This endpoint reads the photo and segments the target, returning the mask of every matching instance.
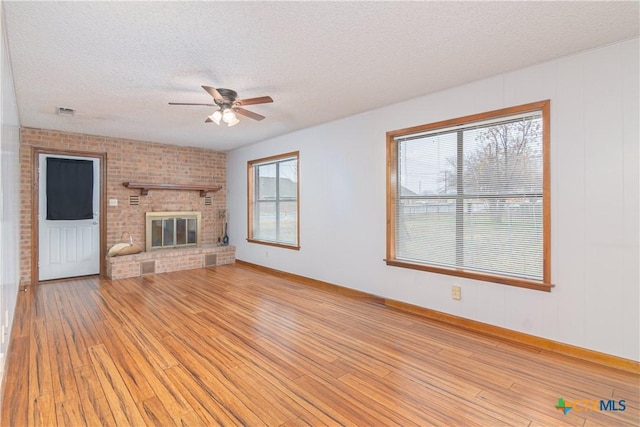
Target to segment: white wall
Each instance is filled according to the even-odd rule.
[[[0,56],[1,62],[0,75],[1,93],[0,122],[1,126],[0,143],[0,323],[1,327],[0,336],[0,384],[3,378],[5,357],[9,340],[16,304],[16,298],[19,286],[19,241],[20,237],[19,220],[20,199],[19,186],[19,121],[10,63],[6,39],[6,32],[4,22],[4,12],[0,2],[0,31],[1,45]]]
[[[228,202],[231,243],[236,246],[238,259],[368,292],[373,294],[542,337],[630,359],[640,360],[639,165],[639,40],[635,39],[494,77],[237,149],[228,154]],[[546,99],[551,99],[552,281],[556,286],[550,293],[412,270],[385,266],[385,131],[393,130]],[[246,242],[246,161],[296,150],[300,151],[301,248],[300,252]],[[451,300],[450,289],[455,284],[462,286],[462,301]]]

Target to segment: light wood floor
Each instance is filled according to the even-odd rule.
[[[1,418],[3,426],[41,425],[94,426],[236,425],[259,426],[330,425],[365,426],[454,425],[458,426],[537,425],[639,425],[639,376],[499,341],[386,307],[373,299],[351,297],[303,285],[240,265],[218,267],[115,281],[94,278],[34,286],[20,294],[8,363],[8,373]],[[554,407],[561,396],[567,401],[611,399],[625,401],[626,410],[613,412],[571,410],[566,416]]]

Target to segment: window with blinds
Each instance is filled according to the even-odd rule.
[[[249,198],[248,234],[250,242],[266,244],[295,249],[299,249],[299,235],[298,172],[298,152],[255,160],[248,162],[248,190]]]
[[[545,101],[388,133],[388,221],[387,264],[414,268],[501,283],[546,290],[550,290],[550,274],[549,255],[550,237],[548,148],[549,144],[549,101]]]

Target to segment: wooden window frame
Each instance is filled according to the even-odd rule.
[[[551,234],[550,163],[550,100],[546,100],[537,102],[506,108],[418,126],[390,131],[386,133],[387,143],[387,234],[386,261],[387,265],[407,268],[473,279],[531,289],[549,292],[554,285],[551,284]],[[449,268],[427,264],[410,262],[396,258],[396,231],[397,171],[398,162],[397,153],[397,138],[401,136],[451,127],[465,125],[477,122],[524,113],[541,111],[543,124],[542,145],[543,152],[542,195],[543,247],[542,253],[543,261],[542,281],[531,280],[506,276],[495,275],[459,268]]]
[[[300,250],[300,197],[299,176],[300,164],[299,151],[295,151],[278,155],[252,160],[247,162],[247,204],[248,212],[247,231],[247,242],[289,249]],[[296,244],[289,244],[278,242],[256,239],[253,234],[255,190],[254,167],[261,164],[270,163],[275,163],[282,160],[290,159],[296,158],[296,174],[297,178],[296,187]]]

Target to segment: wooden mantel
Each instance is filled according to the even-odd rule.
[[[144,196],[148,194],[149,190],[153,189],[164,190],[175,190],[196,191],[200,191],[200,197],[205,197],[208,192],[214,192],[220,190],[221,186],[204,185],[186,184],[170,184],[162,183],[158,184],[150,183],[128,182],[124,182],[123,185],[128,188],[133,189],[139,189],[141,190],[140,194]]]

